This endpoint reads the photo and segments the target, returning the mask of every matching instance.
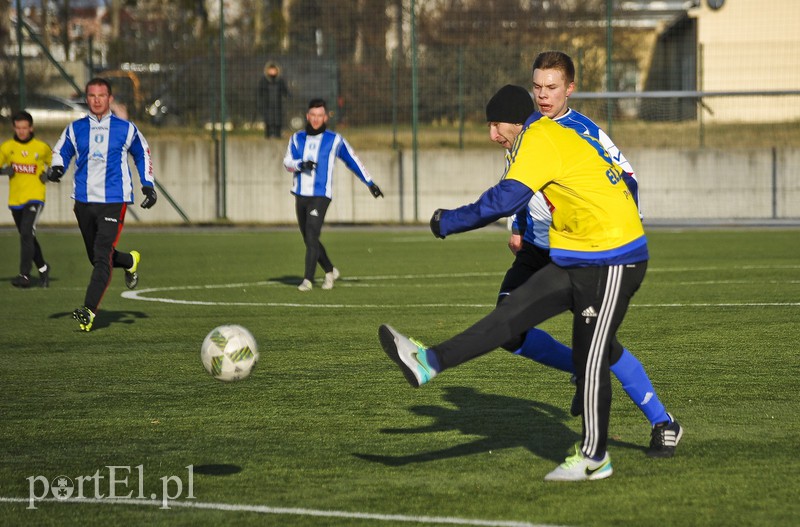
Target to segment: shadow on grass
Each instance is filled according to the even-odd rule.
[[[223,476],[235,474],[241,472],[242,470],[241,466],[230,464],[205,464],[203,465],[197,465],[193,466],[193,473],[206,475]]]
[[[426,443],[425,434],[459,431],[465,435],[481,437],[472,441],[442,449],[407,455],[394,456],[354,453],[354,457],[391,466],[398,466],[459,457],[509,448],[523,447],[538,457],[558,463],[563,462],[569,446],[580,440],[580,435],[567,426],[566,421],[572,419],[566,411],[546,403],[511,397],[481,393],[470,387],[452,387],[445,389],[444,399],[449,406],[417,406],[409,408],[414,414],[435,419],[431,424],[415,428],[383,429],[382,433],[395,435],[420,434],[419,443],[423,448]],[[640,445],[611,440],[609,444],[642,450]]]
[[[144,319],[149,317],[146,313],[139,311],[113,311],[101,309],[93,322],[91,331],[94,332],[100,329],[104,329],[114,324],[134,324],[137,319]],[[48,318],[53,319],[72,318],[72,311],[68,312],[62,312],[51,314]]]
[[[300,275],[285,275],[279,277],[267,278],[268,281],[282,284],[286,285],[297,286],[303,281],[304,277]],[[360,280],[353,278],[342,278],[339,280],[346,280],[350,283],[356,283]],[[315,282],[315,286],[320,284],[320,277],[319,273],[317,273]]]
[[[278,277],[270,278],[266,279],[270,282],[275,282],[287,285],[297,286],[303,281],[303,277],[299,275],[286,275]]]
[[[4,277],[0,277],[0,283],[6,282],[9,286],[9,290],[30,290],[47,289],[41,287],[41,283],[37,274],[30,274],[30,287],[24,288],[15,287],[11,285],[12,280],[19,275],[8,276]],[[49,281],[51,284],[58,281],[58,278],[50,277]]]

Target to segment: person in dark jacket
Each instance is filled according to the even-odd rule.
[[[283,99],[288,97],[289,93],[287,85],[285,81],[281,76],[279,67],[274,62],[268,62],[264,68],[264,73],[259,81],[257,97],[259,111],[263,117],[265,128],[265,138],[280,138],[283,125]]]

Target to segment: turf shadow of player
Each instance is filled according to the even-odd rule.
[[[137,319],[144,319],[149,317],[146,313],[139,311],[116,311],[104,309],[96,318],[92,326],[92,331],[99,329],[106,328],[115,323],[126,324],[134,324]],[[72,312],[60,312],[49,315],[49,319],[58,319],[67,317],[72,318]]]
[[[566,411],[546,403],[494,394],[481,393],[470,387],[447,387],[445,391],[444,400],[455,408],[447,406],[416,406],[409,408],[414,414],[435,419],[431,424],[412,428],[380,430],[386,434],[427,434],[454,431],[479,438],[469,442],[442,449],[399,456],[392,456],[354,453],[354,457],[391,466],[395,466],[453,458],[503,449],[522,447],[539,457],[558,462],[563,456],[563,444],[576,442],[581,436],[565,424],[569,417]],[[637,445],[620,443],[631,448],[640,449]]]

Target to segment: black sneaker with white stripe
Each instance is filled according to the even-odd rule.
[[[672,415],[668,413],[669,422],[659,423],[652,428],[650,445],[647,453],[648,457],[661,458],[673,457],[676,448],[682,437],[683,433],[683,429],[680,424],[676,421]]]
[[[31,287],[31,282],[29,277],[20,273],[19,275],[12,279],[11,283],[14,287],[26,289]]]

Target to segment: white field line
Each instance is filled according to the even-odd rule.
[[[409,522],[427,524],[439,524],[494,527],[557,527],[553,525],[514,521],[488,520],[450,517],[400,515],[297,508],[274,507],[259,505],[243,505],[220,503],[189,501],[167,501],[168,508],[179,508],[198,509],[239,512],[250,512],[264,514],[288,515],[350,519],[360,519],[374,521]],[[49,503],[92,504],[146,506],[163,508],[163,502],[159,500],[127,499],[102,499],[86,498],[61,500],[54,498],[34,500],[34,504],[44,502]],[[29,503],[29,498],[0,497],[0,502],[11,503]],[[30,514],[37,514],[34,510]]]
[[[125,299],[183,305],[210,306],[276,307],[289,308],[295,307],[306,308],[349,308],[362,309],[367,308],[376,309],[387,308],[396,309],[400,308],[419,309],[444,308],[472,308],[479,309],[494,308],[494,303],[429,303],[396,305],[388,304],[344,304],[277,302],[228,302],[208,300],[185,300],[172,298],[168,295],[151,296],[151,294],[178,291],[226,289],[254,287],[288,286],[283,282],[268,280],[264,281],[218,284],[212,284],[177,286],[151,288],[134,291],[125,291],[120,295]],[[392,275],[344,278],[338,282],[346,287],[359,286],[358,281],[372,282],[376,281],[442,279],[488,277],[500,276],[502,273],[474,273],[403,275]],[[632,304],[632,307],[653,308],[690,308],[749,307],[793,307],[800,306],[800,302],[729,302],[725,303],[680,303]],[[669,285],[710,285],[751,283],[747,281],[683,281]],[[800,283],[800,281],[782,281],[781,284]],[[664,270],[670,273],[676,269]],[[658,272],[658,270],[648,270],[648,272]],[[753,265],[746,269],[755,269]],[[796,266],[786,266],[792,269]],[[692,271],[700,270],[694,267]]]

